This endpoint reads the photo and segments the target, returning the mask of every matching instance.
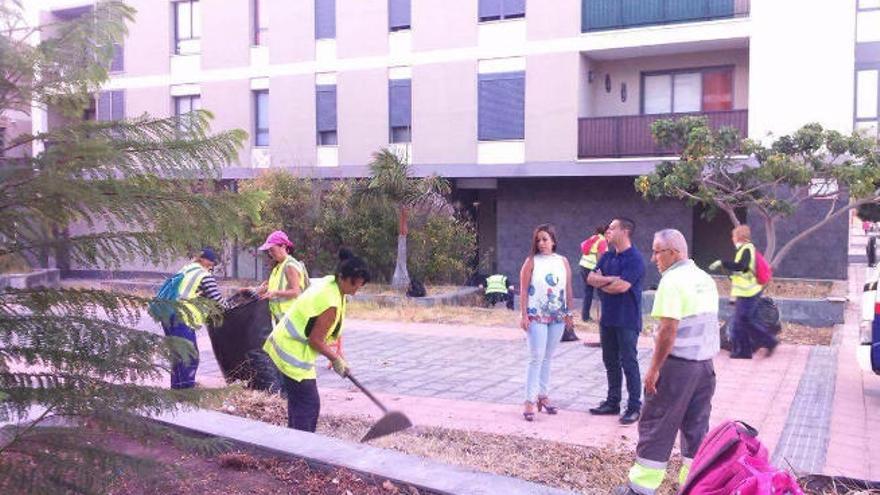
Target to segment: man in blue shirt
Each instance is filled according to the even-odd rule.
[[[597,415],[616,415],[620,413],[623,376],[625,375],[628,394],[627,407],[619,422],[627,425],[639,421],[641,405],[641,382],[637,354],[638,337],[642,327],[641,310],[642,284],[645,272],[644,258],[630,240],[636,224],[632,220],[619,216],[611,222],[605,234],[610,248],[601,258],[595,270],[589,274],[587,283],[598,289],[602,308],[600,323],[600,340],[608,384],[607,399],[597,407],[590,409],[591,413]]]

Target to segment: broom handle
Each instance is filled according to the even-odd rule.
[[[387,408],[362,385],[356,380],[354,376],[349,373],[346,373],[346,377],[358,388],[374,403],[385,413],[388,412]]]

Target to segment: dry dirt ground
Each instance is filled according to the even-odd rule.
[[[417,426],[406,431],[372,441],[371,445],[471,468],[480,471],[515,477],[584,494],[607,494],[611,488],[624,482],[626,474],[634,459],[634,452],[623,444],[600,447],[588,447],[514,436],[506,436],[440,428],[426,428]],[[286,401],[279,396],[244,389],[240,394],[230,397],[220,408],[223,412],[278,425],[286,425]],[[368,419],[357,417],[324,417],[319,418],[318,433],[350,441],[357,442],[372,424]],[[816,490],[806,490],[807,495],[880,495],[880,491],[872,490],[848,489],[845,485],[818,484]],[[674,451],[665,480],[657,495],[673,495],[677,488],[676,480],[680,462],[679,454]]]

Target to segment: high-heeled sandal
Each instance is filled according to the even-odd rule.
[[[535,415],[534,411],[528,411],[528,410],[523,412],[523,416],[526,421],[530,422],[534,421],[535,417]],[[531,405],[531,403],[527,403],[527,405]]]
[[[537,407],[538,412],[541,412],[543,408],[548,415],[556,415],[558,412],[558,407],[549,404],[549,400],[546,396],[542,398],[538,398]]]

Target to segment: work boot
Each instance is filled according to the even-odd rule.
[[[592,408],[588,411],[594,415],[616,415],[620,413],[620,409],[619,405],[614,405],[607,401],[603,401],[598,407]]]

